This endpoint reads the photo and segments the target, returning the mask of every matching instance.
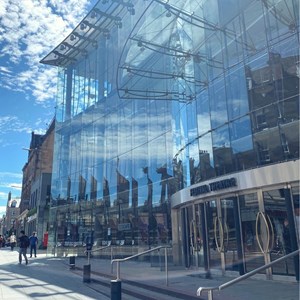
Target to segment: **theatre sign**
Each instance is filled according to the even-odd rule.
[[[226,189],[237,186],[237,183],[236,178],[231,178],[222,180],[219,181],[215,181],[208,184],[202,185],[191,189],[190,192],[190,196],[193,197],[208,193],[221,190]]]

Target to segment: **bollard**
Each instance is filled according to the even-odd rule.
[[[88,283],[90,283],[91,279],[91,275],[90,277],[91,271],[91,266],[89,263],[88,265],[84,265],[83,268],[83,282]]]
[[[119,280],[111,280],[111,300],[121,300],[121,281]]]
[[[70,269],[75,269],[75,256],[70,256],[69,259],[69,263]]]

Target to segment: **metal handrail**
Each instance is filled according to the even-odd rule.
[[[159,246],[154,248],[153,248],[137,254],[125,258],[119,259],[115,259],[111,260],[111,264],[117,263],[117,276],[116,280],[119,281],[120,281],[120,262],[124,262],[131,259],[144,255],[151,252],[165,248],[165,264],[166,280],[166,284],[168,287],[168,272],[167,253],[167,249],[172,247],[170,246]]]
[[[99,248],[92,249],[91,252],[100,251],[101,251],[110,247],[112,247],[112,245],[106,245],[108,246],[104,246]]]
[[[110,247],[111,247],[111,259],[112,261],[113,253],[113,248],[111,244],[106,246],[98,248],[97,248],[90,250],[86,250],[84,251],[85,255],[87,252],[88,256],[88,264],[90,264],[90,256],[92,252],[105,250],[106,249]]]
[[[282,261],[286,260],[291,257],[295,256],[300,253],[300,249],[297,250],[287,255],[277,259],[272,262],[260,267],[230,281],[218,286],[212,287],[202,287],[198,288],[197,292],[197,296],[201,296],[201,292],[207,291],[208,293],[208,300],[213,300],[213,290],[219,290],[219,291],[228,287],[232,285],[248,278],[258,273],[259,272],[269,268],[275,264]]]

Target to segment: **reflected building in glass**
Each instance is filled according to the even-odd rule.
[[[297,214],[299,203],[299,3],[295,0],[279,1],[257,0],[145,1],[99,1],[69,36],[43,59],[41,63],[58,66],[58,84],[54,157],[52,181],[52,216],[48,247],[75,245],[83,245],[90,237],[96,246],[114,245],[133,247],[138,252],[153,246],[171,244],[174,263],[190,267],[203,267],[209,273],[215,269],[236,271],[242,274],[261,264],[267,263],[298,248]],[[286,275],[299,278],[299,272],[291,260],[267,272],[267,276]],[[288,241],[284,241],[285,219],[288,224]]]

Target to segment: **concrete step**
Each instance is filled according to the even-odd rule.
[[[163,300],[170,300],[174,299],[183,300],[197,300],[206,299],[198,297],[191,290],[191,293],[184,292],[175,289],[168,286],[156,286],[150,283],[148,285],[147,283],[128,280],[122,279],[121,286],[122,300]],[[115,276],[110,275],[106,273],[102,273],[93,271],[91,273],[91,282],[86,284],[91,288],[108,297],[111,295],[111,280],[115,280]],[[83,268],[77,267],[72,271],[81,276],[83,276]]]

